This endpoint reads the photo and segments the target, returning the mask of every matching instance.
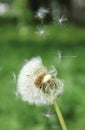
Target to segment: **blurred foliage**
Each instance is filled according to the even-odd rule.
[[[42,106],[38,107],[34,106],[30,106],[28,103],[24,102],[20,99],[16,98],[16,88],[17,84],[14,80],[14,73],[17,77],[19,72],[25,61],[33,57],[38,56],[42,56],[43,62],[49,69],[51,65],[54,65],[58,71],[58,77],[64,80],[65,85],[63,94],[57,101],[67,124],[68,130],[84,130],[85,126],[85,102],[84,100],[85,96],[84,92],[85,86],[84,88],[85,82],[84,78],[85,72],[85,63],[84,59],[85,51],[85,28],[78,27],[74,25],[70,24],[65,25],[61,28],[58,27],[51,23],[47,25],[47,33],[44,37],[40,37],[36,32],[36,27],[38,23],[33,24],[31,20],[33,14],[25,8],[23,13],[24,4],[22,4],[20,0],[13,0],[13,8],[8,12],[2,16],[0,16],[0,130],[24,130],[52,130],[54,129],[61,130],[61,128],[52,106]],[[46,110],[50,110],[52,114],[52,117],[48,119],[42,113],[46,111]],[[56,57],[57,50],[60,50],[62,55],[61,60]],[[71,57],[76,55],[76,58]],[[16,20],[16,16],[17,18],[19,20]]]
[[[48,14],[47,19],[49,23],[53,21],[52,20],[53,14],[52,14],[55,10],[56,15],[60,15],[58,16],[65,15],[69,20],[70,18],[70,21],[78,25],[85,25],[85,4],[84,0],[80,0],[80,2],[78,1],[74,1],[70,0],[69,2],[66,0],[57,1],[59,0],[52,0],[54,1],[49,0],[45,2],[44,0],[39,1],[37,0],[38,1],[26,0],[0,0],[0,3],[4,3],[3,4],[7,3],[9,5],[9,9],[2,15],[0,13],[0,19],[3,18],[9,19],[11,22],[11,18],[13,21],[15,18],[18,23],[23,23],[28,24],[32,22],[33,23],[34,21],[35,23],[34,18],[35,11],[37,11],[39,7],[43,7],[43,6],[48,9],[50,10],[49,15]]]

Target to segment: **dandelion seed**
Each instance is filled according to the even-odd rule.
[[[62,81],[55,76],[55,75],[50,73],[44,65],[43,66],[42,59],[40,57],[36,57],[32,59],[25,64],[22,68],[19,74],[18,79],[17,88],[17,92],[21,97],[24,101],[26,101],[31,104],[41,105],[48,104],[46,105],[50,104],[53,104],[54,100],[62,94],[63,90],[63,86],[64,86]]]
[[[28,59],[23,60],[25,61],[26,64],[28,61]]]
[[[56,54],[56,56],[58,60],[59,61],[60,61],[62,56],[61,57],[61,52],[58,50]]]
[[[57,16],[53,18],[55,23],[59,26],[61,26],[62,27],[64,22],[68,20],[68,19],[63,16],[59,17],[60,16]]]
[[[45,113],[47,114],[43,113],[42,115],[47,118],[50,118],[51,116],[49,113]]]
[[[43,35],[44,37],[47,33],[46,27],[44,26],[38,26],[37,29],[36,34],[37,34],[42,37]]]
[[[35,16],[37,18],[40,20],[43,20],[48,13],[49,13],[49,9],[45,9],[44,7],[40,7],[36,13]]]

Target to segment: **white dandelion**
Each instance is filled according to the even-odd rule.
[[[38,18],[40,20],[44,19],[47,14],[49,13],[49,9],[43,8],[45,7],[40,7],[37,11],[35,15],[35,18]]]
[[[31,104],[40,105],[49,104],[53,104],[54,100],[62,94],[63,90],[63,82],[59,79],[57,77],[54,73],[50,73],[47,69],[42,63],[42,59],[40,57],[36,57],[32,59],[25,64],[22,68],[19,74],[18,79],[17,92],[24,101],[26,101]]]
[[[32,59],[25,64],[22,68],[19,74],[18,78],[17,89],[17,93],[23,100],[29,102],[27,103],[38,105],[38,106],[41,105],[46,105],[53,104],[54,106],[55,111],[59,119],[61,126],[63,130],[67,130],[67,128],[62,115],[60,110],[55,99],[61,95],[63,91],[63,86],[64,86],[62,81],[61,80],[57,78],[57,74],[54,73],[54,71],[49,72],[45,66],[43,65],[42,60],[40,57],[36,57]],[[50,113],[43,113],[43,117],[44,115],[45,117],[50,118]],[[55,68],[52,69],[55,70]]]

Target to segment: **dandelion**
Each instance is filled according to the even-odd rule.
[[[42,21],[41,22],[42,24],[45,17],[49,12],[49,9],[45,9],[44,7],[40,7],[36,13],[35,16],[37,18]]]
[[[63,23],[68,20],[66,17],[62,16],[61,17],[57,16],[55,18],[54,16],[54,21],[57,25],[62,27]]]
[[[47,68],[43,65],[42,60],[40,57],[36,57],[34,58],[33,58],[24,65],[21,70],[18,77],[17,92],[17,93],[23,100],[28,102],[30,104],[34,104],[38,106],[41,105],[46,105],[53,104],[56,112],[60,121],[61,125],[63,130],[67,130],[61,113],[55,100],[57,98],[61,95],[63,91],[63,87],[64,85],[62,81],[57,77],[57,74],[53,73],[54,71],[49,72]],[[51,118],[50,117],[49,113],[43,115],[47,117],[47,118]]]
[[[63,82],[59,79],[52,73],[48,72],[47,68],[43,66],[42,61],[40,57],[35,57],[37,58],[34,58],[27,62],[23,67],[20,72],[18,79],[18,85],[17,90],[18,94],[22,97],[23,100],[28,102],[32,104],[40,105],[47,104],[53,104],[53,101],[62,94],[63,90]]]

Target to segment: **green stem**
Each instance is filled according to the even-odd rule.
[[[54,101],[54,107],[59,120],[62,128],[62,130],[67,130],[67,128],[64,120],[60,110],[58,106],[56,101]]]

